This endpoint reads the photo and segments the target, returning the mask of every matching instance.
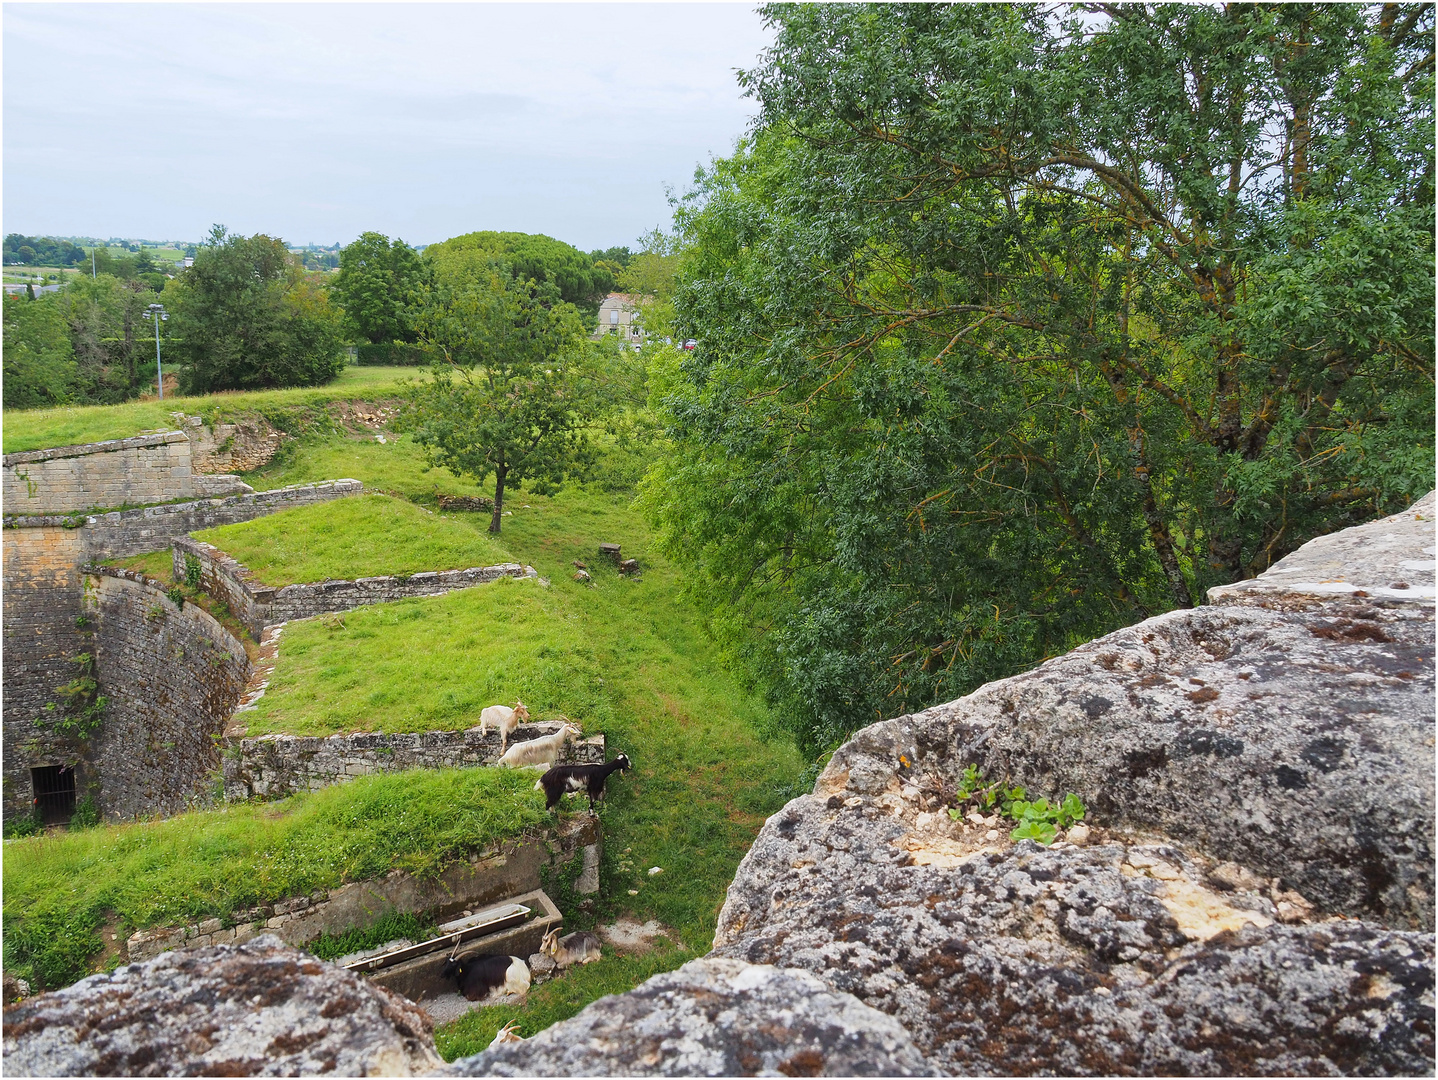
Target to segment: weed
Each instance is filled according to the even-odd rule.
[[[47,719],[38,722],[49,730],[68,738],[86,740],[95,734],[102,724],[109,698],[99,694],[93,655],[85,651],[71,658],[79,669],[74,679],[58,687],[56,691],[63,704],[58,709],[54,701],[46,704]]]
[[[97,826],[101,819],[97,803],[92,795],[88,794],[77,800],[71,819],[68,824],[69,831],[79,831]]]
[[[167,590],[165,596],[178,608],[183,609],[186,600],[186,596],[183,590],[177,585]]]
[[[408,939],[417,943],[437,937],[439,932],[434,920],[412,913],[390,912],[368,926],[353,929],[337,935],[326,932],[304,947],[321,960],[332,960],[351,953],[371,949],[397,939]]]
[[[950,817],[957,820],[964,816],[966,804],[971,804],[984,813],[997,812],[1016,823],[1010,834],[1012,840],[1032,839],[1047,846],[1055,840],[1058,830],[1065,829],[1083,820],[1086,810],[1080,798],[1071,792],[1060,801],[1051,803],[1045,798],[1029,800],[1023,786],[1008,786],[1006,781],[990,783],[985,780],[976,764],[969,764],[953,796],[957,805],[949,810]]]
[[[201,587],[202,579],[202,566],[198,557],[191,553],[187,552],[184,559],[185,565],[185,575],[184,582],[191,590],[197,590]]]

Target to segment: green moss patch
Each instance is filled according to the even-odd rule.
[[[221,549],[247,567],[258,581],[275,588],[296,583],[476,567],[513,561],[508,552],[483,532],[400,499],[379,495],[363,495],[288,510],[251,521],[196,532],[194,537]]]

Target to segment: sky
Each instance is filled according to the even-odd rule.
[[[753,66],[772,37],[751,3],[725,4],[37,4],[3,4],[3,233],[198,240],[217,222],[239,233],[281,236],[292,245],[346,243],[367,230],[421,245],[479,229],[545,233],[587,251],[629,244],[670,218],[665,185],[683,191],[699,165],[730,152],[756,109],[738,87],[734,70]]]

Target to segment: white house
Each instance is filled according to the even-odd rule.
[[[631,294],[613,293],[606,297],[599,309],[598,325],[593,336],[597,339],[607,334],[620,337],[624,342],[637,348],[645,342],[645,334],[642,323],[642,311],[640,298]]]

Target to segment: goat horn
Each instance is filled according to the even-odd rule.
[[[457,932],[453,935],[454,947],[449,957],[450,960],[455,959],[462,937],[462,932]]]

